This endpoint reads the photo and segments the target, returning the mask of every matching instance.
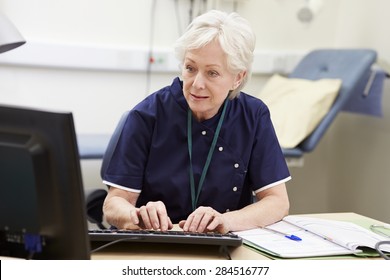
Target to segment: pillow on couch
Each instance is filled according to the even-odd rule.
[[[314,81],[310,80],[293,78],[288,78],[275,74],[270,79],[257,96],[268,106],[271,114],[271,119],[281,146],[284,148],[294,148],[313,131],[329,110],[338,94],[341,84],[341,79],[322,79]]]

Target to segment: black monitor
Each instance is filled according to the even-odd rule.
[[[0,256],[6,256],[31,259],[90,259],[90,246],[87,231],[87,223],[81,172],[79,157],[72,113],[63,113],[8,106],[0,106]]]

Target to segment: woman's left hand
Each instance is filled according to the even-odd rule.
[[[225,233],[229,232],[229,227],[225,218],[222,214],[210,207],[205,207],[201,206],[189,215],[187,219],[179,222],[179,226],[185,231],[192,232],[203,232],[216,231],[221,233]]]

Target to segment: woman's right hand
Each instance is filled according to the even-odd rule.
[[[166,231],[167,230],[172,229],[173,225],[167,213],[166,207],[164,203],[160,201],[149,202],[145,205],[138,208],[135,206],[139,196],[139,193],[128,191],[114,187],[110,187],[103,205],[103,210],[106,221],[111,225],[119,229],[150,229]]]
[[[149,202],[145,205],[138,208],[135,208],[130,211],[130,218],[133,224],[137,225],[143,229],[151,229],[165,231],[173,228],[173,225],[167,213],[166,208],[164,203],[160,201]]]

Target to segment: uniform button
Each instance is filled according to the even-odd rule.
[[[225,213],[226,212],[229,212],[230,210],[231,209],[226,209]]]
[[[233,187],[233,191],[235,192],[239,189],[237,187]]]
[[[238,168],[239,166],[238,162],[237,164],[236,162],[234,165],[234,168]]]
[[[223,151],[223,147],[219,147],[219,151]]]
[[[202,131],[202,133],[201,131],[202,135],[206,135],[206,131]]]

